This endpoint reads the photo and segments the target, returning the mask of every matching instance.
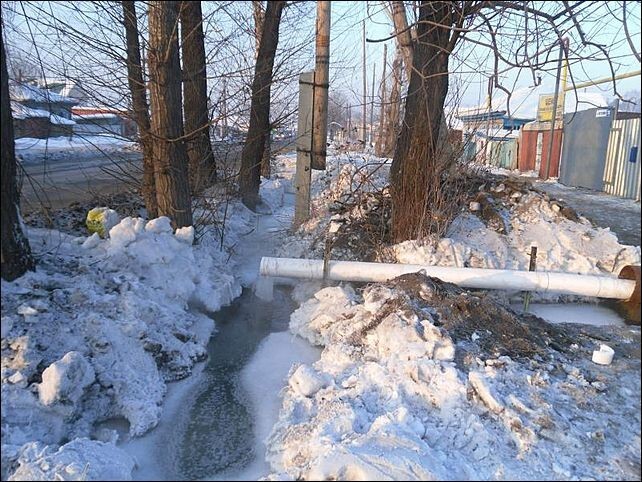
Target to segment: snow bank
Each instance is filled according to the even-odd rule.
[[[51,480],[131,480],[131,473],[135,464],[134,459],[124,452],[111,444],[85,439],[77,439],[56,450],[36,442],[25,445],[21,450],[18,460],[19,467],[7,480],[14,481]]]
[[[389,223],[389,207],[382,206],[382,199],[388,199],[389,160],[370,157],[352,158],[344,155],[328,158],[328,172],[316,174],[316,186],[313,190],[312,218],[285,242],[279,254],[290,257],[322,258],[328,240],[332,245],[331,258],[341,260],[377,261],[445,266],[528,270],[531,246],[538,246],[537,270],[596,275],[617,275],[624,266],[640,264],[640,247],[620,244],[616,235],[609,230],[592,226],[588,220],[578,216],[563,204],[532,188],[529,182],[489,176],[454,220],[442,239],[412,240],[394,244],[382,236],[383,224]],[[534,294],[534,300],[555,301],[571,298],[554,294]],[[372,215],[376,222],[364,226],[374,232],[368,234],[360,225]]]
[[[545,348],[537,355],[516,359],[482,352],[478,344],[485,333],[454,337],[442,325],[448,311],[468,296],[461,290],[435,292],[434,285],[419,283],[411,293],[402,281],[368,286],[360,297],[349,287],[324,288],[299,308],[291,317],[291,331],[324,347],[319,362],[292,368],[280,416],[269,441],[267,458],[273,470],[271,480],[423,480],[605,478],[625,479],[639,476],[640,430],[640,358],[627,358],[639,347],[640,331],[615,328],[606,335],[620,353],[619,364],[606,369],[590,363],[590,353],[600,339],[578,334],[564,353]],[[435,308],[422,299],[444,299],[440,308]]]
[[[174,233],[167,217],[148,221],[127,217],[111,228],[109,238],[102,240],[98,236],[73,238],[56,231],[30,229],[29,234],[32,248],[40,259],[37,272],[27,274],[12,283],[2,282],[2,426],[3,477],[17,468],[16,479],[65,477],[82,478],[125,479],[131,470],[130,457],[113,445],[118,439],[117,432],[103,433],[96,429],[98,423],[109,420],[127,421],[129,436],[141,436],[159,422],[167,382],[188,376],[194,364],[206,356],[206,346],[214,327],[214,321],[204,313],[216,311],[241,293],[241,285],[233,274],[234,264],[228,261],[228,252],[209,248],[207,243],[192,247],[194,228],[183,228]],[[26,452],[20,448],[33,442],[41,444]],[[230,228],[229,239],[238,242],[238,233]],[[107,442],[82,441],[83,436]],[[60,472],[66,464],[71,467],[67,473]],[[236,222],[234,229],[243,227],[243,222]],[[110,459],[113,466],[100,466]]]

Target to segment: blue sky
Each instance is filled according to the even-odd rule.
[[[392,32],[392,25],[380,2],[332,2],[332,15],[333,19],[331,51],[334,87],[353,92],[356,101],[362,90],[361,43],[361,21],[366,18],[366,37],[374,39],[387,38]],[[625,40],[621,22],[616,22],[605,8],[603,12],[596,12],[595,18],[600,18],[600,23],[585,25],[586,35],[598,43],[604,43],[618,62],[617,73],[639,70],[640,66]],[[451,68],[484,71],[471,73],[456,74],[463,89],[461,106],[473,106],[483,103],[486,95],[488,74],[491,70],[489,51],[482,47],[474,47],[468,66],[456,68],[457,61],[451,60]],[[571,69],[576,83],[611,76],[607,62],[584,62],[573,65]],[[368,91],[370,88],[373,64],[377,72],[377,86],[382,69],[383,43],[367,43]],[[640,2],[627,2],[629,28],[635,45],[640,49]],[[503,81],[509,88],[524,88],[534,85],[529,72],[515,69],[505,75]],[[618,91],[622,94],[640,90],[640,76],[617,81]],[[534,94],[554,91],[555,79],[554,72],[542,74],[542,87]],[[582,92],[599,92],[608,99],[614,95],[611,83],[582,89]],[[389,66],[394,53],[394,39],[388,43],[388,58]],[[556,48],[551,58],[556,60],[550,64],[554,70],[558,53]],[[610,2],[613,7],[618,6],[622,2]],[[496,91],[496,96],[504,96],[502,92]]]

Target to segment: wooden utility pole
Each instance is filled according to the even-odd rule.
[[[330,32],[331,14],[330,1],[317,1],[316,37],[315,50],[316,59],[315,63],[313,105],[313,137],[311,167],[317,170],[326,170],[326,156],[328,108],[329,66],[330,44]]]
[[[374,118],[374,100],[375,82],[376,68],[376,64],[373,64],[373,70],[370,101],[370,125],[369,142],[372,146],[374,137],[373,136],[374,130],[373,132]]]
[[[309,219],[310,211],[311,158],[313,138],[312,134],[313,124],[312,120],[313,114],[313,90],[315,72],[305,72],[300,74],[299,81],[299,93],[297,139],[297,156],[295,178],[295,207],[294,226],[295,228],[304,222]]]
[[[384,43],[384,49],[383,70],[381,82],[381,89],[379,129],[377,140],[375,148],[375,152],[377,156],[382,156],[384,149],[384,142],[385,138],[384,134],[385,118],[386,89],[386,77],[387,55],[387,44]]]
[[[394,24],[397,42],[401,50],[408,80],[410,80],[412,69],[412,62],[414,50],[412,39],[411,30],[408,25],[406,14],[406,9],[403,1],[392,1],[390,6],[391,10],[390,15],[392,18]]]
[[[363,33],[362,40],[363,66],[362,64],[363,76],[363,86],[362,109],[362,138],[364,145],[364,149],[366,144],[366,127],[367,105],[367,85],[366,62],[366,39],[365,18],[362,23],[362,29]]]
[[[545,179],[550,178],[550,166],[553,153],[555,126],[557,119],[557,112],[558,102],[560,95],[560,88],[561,74],[563,61],[568,44],[568,38],[564,38],[560,47],[556,78],[555,90],[553,100],[553,109],[551,117],[551,125],[548,150],[548,153],[545,165]],[[562,102],[565,102],[565,94],[564,89],[567,85],[564,85],[561,93]],[[566,83],[566,79],[564,77],[564,84]],[[563,112],[561,122],[563,123]]]

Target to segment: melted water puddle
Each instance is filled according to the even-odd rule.
[[[182,407],[172,427],[172,435],[159,450],[159,461],[168,465],[165,472],[170,480],[190,480],[216,477],[220,473],[241,470],[255,459],[254,421],[249,398],[239,379],[240,372],[250,359],[263,339],[271,333],[287,331],[290,313],[296,308],[287,288],[279,287],[274,290],[274,300],[270,302],[262,301],[247,289],[228,307],[221,309],[215,316],[217,331],[208,344],[208,361],[192,394],[183,401]]]

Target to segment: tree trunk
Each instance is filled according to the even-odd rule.
[[[3,279],[10,281],[19,277],[29,270],[35,270],[35,265],[28,240],[23,232],[19,211],[19,194],[16,181],[17,165],[16,167],[13,121],[11,111],[8,83],[8,75],[5,54],[4,41],[2,41],[1,52],[1,89],[1,124],[2,122],[0,151],[1,174],[1,202],[0,206],[1,214],[1,250],[0,274]]]
[[[189,159],[190,182],[193,193],[197,193],[216,180],[216,170],[214,156],[210,138],[206,65],[201,5],[201,1],[182,1],[180,13],[184,101],[183,107],[187,154]]]
[[[265,11],[263,1],[259,0],[252,0],[253,10],[253,14],[255,29],[255,63],[258,58],[260,45],[263,32],[265,17]],[[269,178],[271,174],[271,138],[270,129],[266,138],[266,140],[261,161],[261,175],[265,178]]]
[[[259,201],[259,192],[261,164],[265,147],[266,138],[269,134],[270,124],[270,89],[272,80],[274,60],[278,43],[279,27],[284,1],[268,1],[264,17],[263,32],[256,62],[254,78],[252,86],[252,95],[249,127],[246,141],[242,151],[239,181],[242,199],[245,205],[251,209],[255,208]]]
[[[448,49],[453,18],[452,5],[448,2],[435,2],[423,1],[420,7],[419,24],[417,28],[417,42],[414,47],[413,68],[408,90],[404,120],[396,147],[391,171],[392,217],[394,241],[398,241],[422,237],[428,233],[426,226],[431,224],[431,214],[432,202],[440,192],[441,174],[438,167],[438,141],[443,115],[443,108],[448,88],[448,68],[449,54]]]
[[[150,78],[151,134],[154,144],[154,162],[157,197],[159,214],[170,217],[175,228],[192,225],[191,199],[188,178],[188,168],[187,155],[183,138],[181,74],[178,45],[178,1],[151,1],[149,5],[149,45],[148,58]]]
[[[143,173],[142,194],[147,212],[148,218],[155,218],[158,214],[154,174],[153,143],[150,137],[150,123],[148,105],[141,61],[137,20],[134,1],[122,1],[123,14],[126,38],[128,82],[131,94],[134,120],[137,124],[143,156]]]

